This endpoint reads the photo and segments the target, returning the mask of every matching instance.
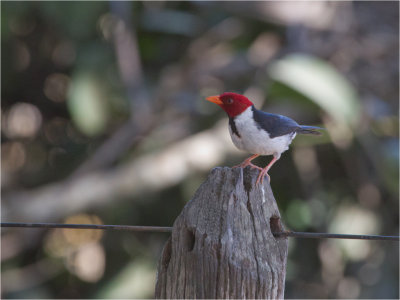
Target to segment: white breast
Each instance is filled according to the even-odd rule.
[[[254,154],[267,155],[280,154],[287,150],[290,144],[296,135],[296,133],[273,138],[270,138],[269,134],[264,130],[258,128],[253,118],[253,114],[252,107],[248,107],[244,112],[237,116],[234,120],[238,133],[239,131],[240,138],[235,134],[229,125],[230,135],[235,146],[240,149]]]

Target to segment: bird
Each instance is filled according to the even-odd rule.
[[[269,113],[256,109],[254,105],[248,98],[243,95],[231,92],[226,92],[219,95],[208,97],[205,99],[218,105],[227,113],[229,120],[229,131],[233,143],[238,149],[252,153],[252,155],[241,163],[233,168],[244,168],[249,166],[260,171],[255,184],[262,183],[266,175],[270,183],[270,177],[268,172],[280,157],[282,153],[288,150],[290,144],[297,134],[306,134],[319,135],[323,134],[318,130],[324,130],[324,128],[313,126],[300,125],[295,121],[288,117],[282,115]],[[252,160],[261,155],[273,155],[272,159],[266,167],[262,168],[252,164]]]

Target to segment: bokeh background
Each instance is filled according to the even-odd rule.
[[[235,150],[229,138],[226,116],[217,106],[205,101],[205,97],[227,91],[243,93],[264,110],[289,116],[303,124],[324,126],[327,130],[322,138],[299,136],[271,171],[272,187],[286,227],[296,231],[398,235],[399,215],[399,115],[399,2],[206,2],[200,1],[158,2],[7,2],[1,1],[1,160],[2,222],[55,222],[171,226],[183,207],[213,167],[237,164],[248,155]],[[157,261],[168,234],[152,233],[107,232],[78,230],[1,229],[1,298],[153,298]],[[285,297],[290,298],[399,298],[399,243],[375,241],[290,239]],[[267,164],[271,157],[263,157],[254,161],[261,166]]]

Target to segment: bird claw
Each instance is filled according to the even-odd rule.
[[[256,169],[262,171],[262,168],[259,167],[251,163],[244,163],[231,167],[234,168],[244,168],[248,166],[250,166],[250,168]]]
[[[269,183],[271,181],[270,178],[269,174],[263,170],[262,170],[258,176],[256,182],[256,184],[261,183],[259,184],[263,184],[264,177],[267,176],[268,180]]]
[[[249,166],[260,171],[256,181],[256,184],[260,183],[263,184],[264,176],[268,176],[268,180],[270,183],[270,177],[267,172],[268,172],[272,165],[279,159],[280,155],[274,153],[274,157],[268,165],[264,168],[259,167],[251,163],[252,160],[259,156],[259,154],[254,154],[240,164],[233,167],[234,168],[244,168],[248,166]]]

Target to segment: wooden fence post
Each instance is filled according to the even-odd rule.
[[[259,171],[247,169],[215,168],[196,192],[192,200],[188,202],[174,223],[172,235],[165,245],[159,262],[155,294],[155,298],[252,298],[275,299],[284,297],[284,291],[288,242],[287,238],[274,238],[271,232],[283,230],[277,205],[267,179],[263,185],[254,185]]]

